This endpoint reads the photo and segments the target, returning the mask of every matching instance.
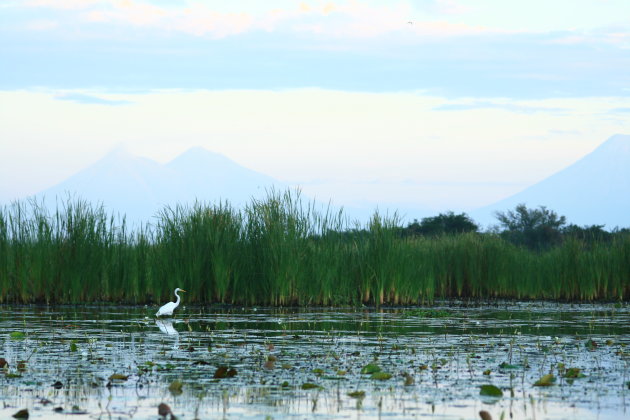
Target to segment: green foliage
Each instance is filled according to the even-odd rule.
[[[481,385],[480,388],[480,395],[484,396],[497,397],[502,397],[503,393],[501,389],[493,385],[489,384],[485,385]]]
[[[614,236],[614,234],[603,229],[605,225],[594,225],[581,227],[574,224],[571,224],[563,228],[562,232],[565,238],[573,238],[589,244],[603,242],[608,242],[612,240]]]
[[[456,214],[452,212],[441,213],[437,216],[424,218],[419,223],[416,219],[405,228],[404,233],[408,235],[419,235],[436,236],[449,234],[452,235],[473,232],[477,232],[479,227],[466,213]]]
[[[524,245],[531,249],[540,250],[549,248],[560,243],[562,239],[561,232],[561,228],[566,222],[565,216],[559,216],[553,211],[541,206],[537,209],[529,209],[523,204],[518,204],[514,210],[509,210],[505,212],[497,212],[496,216],[503,228],[502,236],[509,241],[517,245]]]
[[[101,206],[70,200],[50,215],[43,205],[34,201],[18,203],[0,209],[0,302],[78,303],[82,302],[155,303],[171,299],[173,289],[177,286],[188,291],[184,298],[187,303],[213,303],[272,305],[306,305],[407,304],[430,303],[437,297],[485,298],[600,299],[627,299],[630,295],[630,233],[619,230],[602,241],[566,234],[563,241],[545,250],[520,246],[500,234],[470,232],[440,235],[402,235],[399,218],[376,213],[365,226],[350,224],[341,212],[335,213],[304,202],[297,193],[271,191],[266,199],[253,201],[243,210],[235,210],[226,203],[211,205],[200,203],[187,207],[166,208],[156,216],[156,225],[128,230],[124,219],[108,216]],[[522,225],[505,225],[516,232],[525,226],[538,226],[542,223],[559,229],[564,221],[545,209],[533,211],[525,210],[506,218],[506,222],[520,221]]]

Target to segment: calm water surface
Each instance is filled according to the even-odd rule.
[[[78,307],[0,306],[0,356],[9,364],[0,371],[0,418],[9,418],[21,409],[29,409],[30,418],[158,419],[158,404],[167,403],[178,419],[247,418],[273,419],[334,418],[343,419],[402,418],[479,419],[479,410],[488,411],[494,419],[630,419],[630,309],[624,305],[576,305],[549,303],[511,303],[469,306],[451,302],[428,308],[361,309],[294,309],[181,307],[175,318],[157,321],[153,317],[156,307],[82,306]],[[392,378],[377,380],[361,371],[369,364],[376,365]],[[493,384],[504,392],[501,398],[480,396],[480,385]],[[534,386],[535,381],[552,372],[557,381],[548,387]],[[584,377],[573,379],[564,377],[569,368],[579,368]]]

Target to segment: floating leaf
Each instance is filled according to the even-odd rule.
[[[85,414],[89,413],[85,410],[83,410],[77,405],[73,405],[70,414],[79,415]]]
[[[537,381],[534,384],[534,386],[553,386],[556,380],[555,376],[552,374],[547,374],[542,377]]]
[[[509,364],[509,363],[504,362],[499,365],[499,368],[504,369],[519,369],[521,366]]]
[[[28,409],[22,409],[11,416],[17,419],[27,419],[29,418],[29,414]]]
[[[128,375],[124,375],[115,373],[109,377],[109,380],[114,380],[125,381],[128,379]]]
[[[489,369],[487,369],[483,371],[483,375],[488,376],[491,374],[491,370]]]
[[[585,342],[585,347],[590,351],[594,351],[598,346],[596,342],[594,340],[590,339]]]
[[[70,352],[77,352],[78,348],[76,342],[74,341],[72,341],[70,345]]]
[[[305,382],[307,383],[305,383],[301,385],[301,389],[305,390],[318,389],[324,389],[321,386],[313,383]]]
[[[181,395],[182,393],[183,384],[182,382],[178,380],[174,380],[169,386],[169,391],[175,396]]]
[[[347,395],[353,398],[361,399],[365,397],[365,391],[352,391],[354,392],[349,392]]]
[[[579,378],[583,378],[587,376],[582,373],[580,368],[570,368],[568,369],[567,369],[564,375],[565,378],[573,378],[571,379]]]
[[[391,378],[392,376],[391,374],[384,372],[378,371],[380,372],[374,372],[370,377],[370,379],[377,380],[387,380]]]
[[[22,375],[15,373],[7,373],[5,376],[5,377],[10,379],[11,378],[18,378],[22,377]]]
[[[480,418],[483,420],[492,420],[492,417],[490,413],[484,410],[481,410],[479,413]]]
[[[407,373],[404,373],[404,386],[410,386],[415,384],[415,382],[414,377]]]
[[[316,368],[311,371],[314,374],[318,375],[322,375],[324,372],[324,370],[320,368]]]
[[[481,385],[480,388],[480,395],[484,396],[497,397],[502,397],[503,393],[501,389],[493,385],[489,384],[485,385]]]
[[[27,335],[23,332],[20,331],[10,332],[10,337],[11,339],[20,340],[25,338],[26,336]]]
[[[368,364],[362,368],[360,373],[363,374],[371,374],[382,371],[381,370],[381,369],[378,365],[374,364]]]
[[[26,361],[18,361],[17,366],[18,371],[24,372],[26,369]]]
[[[163,417],[167,416],[168,414],[172,414],[170,406],[165,403],[160,403],[158,407],[158,414]]]
[[[227,376],[228,368],[225,366],[219,366],[215,371],[214,375],[212,376],[216,379],[226,378]]]
[[[228,369],[228,367],[224,366],[219,366],[216,370],[213,377],[216,379],[230,378],[236,376],[237,372],[237,370],[233,368]]]
[[[323,375],[325,376],[320,376],[322,379],[327,380],[344,381],[348,380],[348,379],[342,376],[328,375]]]

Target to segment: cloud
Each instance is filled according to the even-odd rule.
[[[410,36],[455,36],[491,32],[489,28],[441,20],[414,20],[415,9],[409,3],[371,4],[352,0],[336,2],[302,2],[283,9],[268,7],[251,12],[213,8],[202,2],[179,4],[175,7],[135,0],[30,0],[25,4],[30,7],[64,10],[75,14],[75,18],[84,23],[117,24],[171,31],[215,38],[221,38],[250,31],[281,31],[316,34],[330,37],[359,38],[369,38],[397,32]],[[465,12],[466,8],[452,0],[435,0],[432,7],[442,14],[451,15]]]
[[[90,95],[74,92],[76,93],[68,93],[55,95],[54,98],[58,100],[70,101],[73,102],[83,104],[108,105],[111,106],[126,105],[132,103],[125,100],[112,100]]]
[[[74,10],[83,9],[98,5],[104,5],[108,3],[112,3],[111,1],[101,0],[25,0],[25,5],[29,7],[40,7],[60,9],[67,9]]]
[[[540,112],[564,112],[568,110],[564,108],[532,106],[514,103],[486,101],[482,100],[477,100],[472,102],[448,103],[433,108],[434,111],[463,111],[479,109],[499,109],[511,112],[528,114]]]
[[[53,20],[47,19],[41,19],[37,20],[34,20],[26,23],[25,26],[28,30],[35,31],[46,31],[55,29],[59,27],[59,22]]]
[[[611,113],[630,113],[630,107],[620,107],[618,108],[614,108],[609,110],[608,112]]]

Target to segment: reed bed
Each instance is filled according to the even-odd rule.
[[[630,236],[618,235],[611,242],[585,242],[571,237],[557,247],[541,252],[516,246],[491,233],[471,233],[439,237],[403,236],[398,218],[376,213],[364,227],[348,220],[343,214],[304,201],[298,193],[270,191],[265,199],[252,201],[246,208],[238,210],[227,203],[166,207],[158,214],[154,225],[129,228],[124,218],[107,214],[103,208],[80,200],[68,200],[50,214],[44,205],[35,201],[17,202],[0,209],[0,303],[77,303],[86,302],[151,303],[167,301],[175,287],[186,288],[185,301],[191,303],[219,303],[249,305],[372,305],[429,303],[438,298],[485,299],[547,299],[576,301],[623,300],[630,298]]]

